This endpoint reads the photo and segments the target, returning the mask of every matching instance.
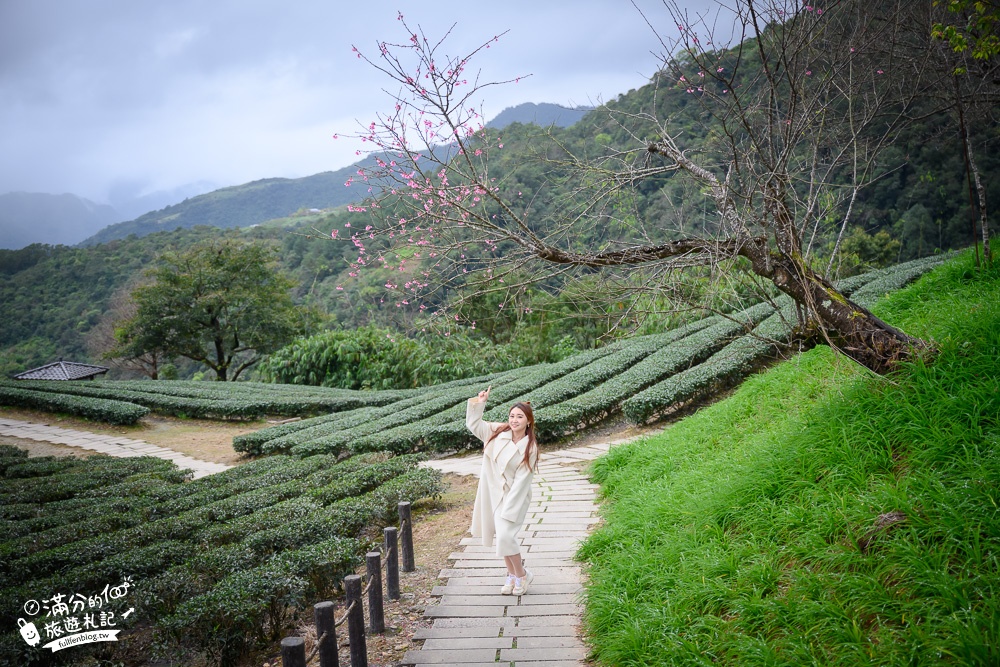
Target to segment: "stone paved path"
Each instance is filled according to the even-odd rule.
[[[82,448],[117,457],[152,456],[172,460],[180,469],[192,469],[194,478],[198,478],[225,470],[232,466],[200,460],[144,441],[122,437],[106,436],[83,431],[67,429],[0,417],[0,435],[53,443]]]
[[[572,559],[579,545],[597,521],[596,487],[580,472],[581,464],[605,453],[613,444],[601,444],[543,453],[534,479],[533,496],[523,531],[519,536],[526,565],[536,577],[524,596],[505,596],[498,593],[506,572],[503,560],[495,556],[494,548],[484,548],[478,538],[462,538],[463,550],[448,556],[455,562],[438,576],[448,582],[433,589],[433,595],[440,597],[437,605],[428,606],[423,615],[434,620],[432,628],[419,630],[412,639],[424,641],[422,647],[407,652],[400,665],[460,665],[468,667],[488,666],[581,667],[587,652],[580,633],[582,579],[580,565]],[[443,471],[463,475],[480,475],[481,454],[457,459],[430,461],[425,464]]]

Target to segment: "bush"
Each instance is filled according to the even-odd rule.
[[[53,393],[16,386],[12,383],[24,381],[0,381],[0,405],[5,405],[45,411],[64,413],[117,425],[131,425],[149,413],[149,409],[130,402],[93,397],[77,396],[60,393]],[[61,381],[60,385],[70,384]]]
[[[367,326],[354,329],[329,331],[299,340],[272,354],[259,365],[255,373],[264,380],[295,384],[352,389],[406,389],[427,386],[516,367],[520,362],[511,356],[507,348],[495,346],[487,339],[474,338],[460,333],[443,340],[427,341],[415,340],[376,326]]]

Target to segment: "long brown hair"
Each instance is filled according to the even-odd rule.
[[[531,461],[532,457],[536,455],[537,449],[537,442],[535,434],[535,421],[530,402],[518,402],[510,407],[509,413],[516,408],[521,410],[525,415],[527,419],[527,425],[525,433],[528,438],[528,445],[522,462],[528,467],[532,468]],[[487,442],[487,445],[500,434],[506,432],[513,431],[508,423],[495,430]],[[537,466],[537,457],[535,462]]]

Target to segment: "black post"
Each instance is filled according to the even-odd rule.
[[[319,644],[318,652],[319,660],[319,667],[339,667],[339,659],[335,627],[335,610],[334,603],[329,600],[315,604],[314,610],[317,638],[322,637],[325,632],[327,636]]]
[[[362,584],[360,575],[348,575],[344,580],[347,603],[350,607],[353,603],[353,609],[349,612],[347,620],[350,648],[350,655],[351,667],[367,667],[367,654],[364,621],[364,613],[362,599]]]
[[[411,503],[403,501],[398,503],[398,511],[401,527],[401,533],[400,537],[402,554],[401,553],[402,565],[403,572],[412,572],[415,570],[411,519]]]
[[[386,558],[386,587],[387,597],[391,600],[400,600],[398,549],[397,538],[397,529],[394,527],[386,527],[384,530],[384,546]]]
[[[381,560],[379,552],[367,552],[366,557],[368,588],[369,624],[369,633],[380,634],[385,631],[383,600],[383,592],[381,572]]]
[[[287,637],[281,640],[281,654],[283,667],[306,667],[304,638],[299,637]]]

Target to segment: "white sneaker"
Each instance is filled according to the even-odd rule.
[[[500,591],[502,595],[511,595],[515,586],[516,580],[515,575],[508,573],[506,579],[505,584],[501,587]]]
[[[525,576],[522,578],[515,578],[515,583],[511,593],[517,597],[526,593],[530,584],[532,581],[534,576],[532,572],[525,567]]]

